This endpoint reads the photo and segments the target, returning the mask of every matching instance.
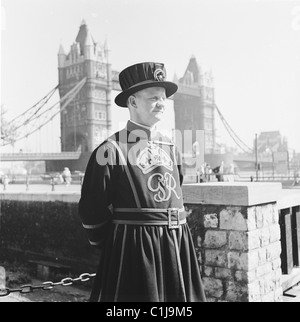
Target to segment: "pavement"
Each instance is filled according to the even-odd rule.
[[[12,302],[30,302],[30,300],[28,300],[24,297],[20,295],[16,294],[11,294],[9,295],[4,297],[0,297],[0,302],[7,302],[5,303]]]

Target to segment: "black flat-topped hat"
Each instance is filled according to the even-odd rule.
[[[123,107],[127,107],[127,100],[129,96],[143,89],[151,87],[164,87],[166,91],[166,97],[170,97],[172,95],[177,91],[178,87],[175,83],[166,81],[166,72],[164,64],[160,63],[150,62],[146,62],[142,63],[139,63],[128,67],[119,73],[119,82],[122,89],[122,92],[115,97],[115,103],[119,106]]]

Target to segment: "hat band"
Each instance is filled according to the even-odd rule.
[[[154,86],[157,82],[158,88],[161,83],[167,83],[164,81],[148,80],[145,81],[143,81],[139,83],[133,85],[128,88],[123,90],[124,91],[126,91],[134,88],[137,87],[147,84],[154,84]]]

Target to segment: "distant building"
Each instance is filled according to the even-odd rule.
[[[280,131],[271,131],[267,132],[261,132],[257,140],[257,149],[259,154],[267,155],[270,154],[270,155],[275,152],[281,152],[288,151],[288,146],[286,138],[285,138],[281,135]]]
[[[185,130],[193,130],[194,134],[198,130],[204,130],[204,148],[205,154],[215,153],[216,145],[215,113],[214,89],[212,72],[203,72],[201,68],[198,64],[195,57],[192,55],[185,72],[182,78],[178,79],[175,78],[175,82],[178,83],[178,90],[174,95],[175,128],[182,132]],[[194,142],[197,138],[193,138]]]
[[[81,80],[87,76],[87,81],[84,86],[72,101],[68,104],[66,108],[62,109],[63,101],[61,104],[61,151],[75,151],[90,152],[107,137],[107,133],[111,128],[111,92],[114,86],[118,88],[118,74],[112,71],[109,61],[109,52],[106,41],[103,45],[96,43],[90,32],[85,22],[83,20],[75,41],[71,46],[70,52],[66,54],[61,44],[60,46],[58,56],[59,88],[60,97],[63,97]]]

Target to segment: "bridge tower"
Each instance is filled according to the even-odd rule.
[[[86,82],[81,90],[65,108],[61,110],[61,151],[75,151],[90,152],[105,139],[111,128],[111,104],[112,76],[111,65],[109,62],[109,52],[106,40],[103,44],[96,43],[92,36],[85,21],[83,20],[80,27],[75,41],[71,46],[69,53],[67,55],[62,45],[60,45],[58,56],[59,92],[61,98],[73,88],[84,78],[86,78]]]
[[[178,90],[174,95],[175,128],[183,133],[184,130],[192,130],[192,134],[197,130],[204,130],[204,153],[207,154],[216,153],[216,141],[215,118],[215,111],[214,88],[212,72],[202,72],[201,68],[198,64],[195,57],[192,56],[189,62],[183,77],[175,80],[178,85]],[[193,138],[194,143],[197,138]]]

